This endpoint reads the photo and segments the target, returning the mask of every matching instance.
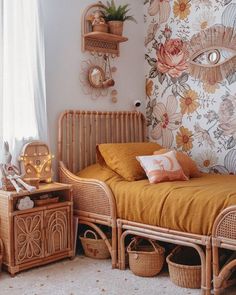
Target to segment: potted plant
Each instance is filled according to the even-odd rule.
[[[128,20],[137,23],[134,17],[130,15],[128,15],[129,10],[130,12],[129,4],[124,5],[120,5],[117,7],[114,0],[110,0],[112,1],[106,3],[108,4],[104,6],[104,17],[107,22],[109,26],[109,32],[112,34],[118,35],[122,35],[123,33],[123,23]]]

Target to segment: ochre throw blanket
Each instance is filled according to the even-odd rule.
[[[117,213],[119,218],[146,224],[153,225],[175,230],[204,235],[211,235],[213,223],[219,213],[228,206],[236,205],[236,176],[230,175],[225,175],[203,174],[198,178],[192,178],[188,181],[179,181],[150,184],[147,179],[132,182],[126,181],[114,172],[97,164],[89,167],[79,173],[79,177],[94,178],[106,182],[114,194],[117,205]]]

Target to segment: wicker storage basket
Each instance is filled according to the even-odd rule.
[[[93,25],[93,32],[103,32],[107,33],[108,31],[108,24],[102,24],[104,23],[101,24]]]
[[[102,239],[98,239],[98,238],[97,234],[93,231],[91,230],[87,230],[86,232],[85,230],[84,236],[80,238],[84,251],[85,255],[91,258],[100,259],[106,259],[110,258],[110,253],[108,249],[104,240]],[[88,237],[89,233],[92,238]],[[110,242],[111,242],[110,238],[109,241]]]
[[[109,32],[112,34],[122,36],[123,32],[123,22],[121,21],[110,21],[108,22],[109,28]]]
[[[139,276],[146,277],[151,277],[157,275],[161,270],[163,266],[164,262],[164,254],[165,250],[154,241],[150,239],[144,241],[148,241],[149,243],[148,245],[141,243],[145,240],[135,237],[131,242],[127,248],[127,251],[129,255],[129,264],[130,268],[134,274]]]
[[[175,284],[181,287],[188,288],[197,289],[201,288],[201,265],[200,258],[197,252],[193,248],[187,247],[182,247],[178,246],[167,256],[166,260],[168,264],[169,272],[171,281]]]

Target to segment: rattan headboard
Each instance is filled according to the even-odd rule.
[[[70,110],[62,113],[59,119],[58,138],[58,153],[59,161],[63,161],[63,162],[71,172],[75,173],[88,166],[96,162],[96,145],[100,143],[136,142],[141,142],[146,141],[146,123],[143,114],[139,112],[107,112],[85,111],[74,111]]]

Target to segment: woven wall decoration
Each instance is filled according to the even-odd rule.
[[[215,25],[202,31],[196,34],[191,38],[189,46],[189,71],[192,76],[202,81],[205,81],[211,84],[214,84],[223,80],[235,71],[236,63],[236,30],[232,27],[226,27],[223,25]]]

